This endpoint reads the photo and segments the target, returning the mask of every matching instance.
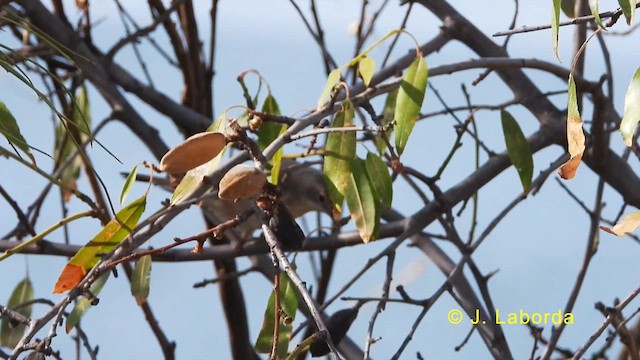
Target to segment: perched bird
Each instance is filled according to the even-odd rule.
[[[302,163],[292,160],[284,159],[282,163],[279,186],[280,194],[280,201],[285,207],[279,206],[276,211],[278,217],[283,217],[279,223],[277,218],[274,229],[279,237],[286,238],[289,229],[294,230],[291,221],[311,211],[316,211],[328,214],[332,214],[332,205],[327,193],[323,173],[307,163]],[[220,200],[216,195],[202,201],[200,205],[207,220],[215,225],[231,219],[251,208],[255,202],[252,198],[235,201]],[[253,214],[243,223],[234,228],[235,240],[244,241],[250,239],[254,231],[261,227],[262,222],[258,214]],[[154,177],[153,182],[169,191],[173,191],[168,179]],[[137,181],[149,181],[148,177],[138,175]]]
[[[308,164],[301,163],[291,160],[284,160],[281,169],[281,180],[279,184],[280,192],[280,201],[285,207],[279,206],[276,211],[276,216],[274,230],[286,246],[288,233],[297,231],[292,220],[312,211],[316,211],[331,214],[332,205],[328,196],[322,172]],[[255,200],[249,199],[239,200],[235,202],[221,200],[216,197],[210,197],[200,203],[206,218],[213,223],[220,223],[236,216],[251,208]],[[255,230],[259,229],[262,223],[258,215],[254,214],[243,223],[236,227],[235,231],[241,241],[249,239]]]

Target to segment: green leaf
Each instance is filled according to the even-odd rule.
[[[589,0],[589,5],[591,12],[594,17],[595,22],[603,29],[606,30],[606,28],[603,23],[600,17],[599,11],[598,0]]]
[[[508,153],[511,160],[519,175],[524,191],[528,193],[532,180],[534,166],[531,149],[519,125],[510,113],[505,110],[501,110],[501,117],[503,132]]]
[[[79,322],[89,308],[93,306],[90,300],[85,297],[81,297],[76,303],[73,309],[67,318],[65,325],[65,330],[68,334]],[[98,296],[109,277],[111,273],[106,272],[95,281],[90,287],[90,291],[93,295]]]
[[[80,153],[75,154],[79,144],[88,140],[91,136],[91,122],[89,101],[86,93],[86,89],[83,85],[74,97],[73,107],[71,116],[67,122],[62,122],[57,125],[55,130],[54,153],[54,157],[56,169],[63,164],[68,162],[68,166],[63,169],[60,174],[60,179],[62,183],[72,189],[77,189],[77,180],[79,177],[83,164]],[[68,191],[63,189],[62,192],[65,202],[70,201],[72,194]],[[77,134],[77,139],[73,137],[72,133]],[[69,157],[76,154],[71,161]]]
[[[393,193],[392,180],[385,163],[380,157],[373,153],[369,152],[366,159],[366,170],[368,175],[371,180],[371,183],[377,197],[386,207],[391,207],[392,203]]]
[[[90,241],[75,254],[64,267],[54,287],[54,293],[59,293],[69,290],[77,285],[91,268],[99,262],[100,258],[100,254],[104,254],[108,253],[127,237],[131,231],[137,224],[146,206],[146,194],[120,210],[112,220]]]
[[[620,131],[624,141],[627,146],[632,146],[632,139],[637,125],[640,120],[640,66],[636,71],[629,85],[625,96],[623,117],[620,126]]]
[[[0,101],[0,132],[5,136],[9,143],[17,147],[27,154],[31,160],[35,166],[35,160],[33,156],[30,151],[30,147],[22,135],[20,129],[16,120],[4,103]]]
[[[219,168],[223,155],[230,145],[227,145],[218,155],[206,163],[188,171],[175,189],[170,200],[171,205],[177,204],[181,200],[192,194],[201,184],[205,176]],[[226,118],[224,113],[207,128],[207,132],[215,132],[226,133]]]
[[[326,145],[323,170],[327,185],[329,196],[337,213],[342,213],[342,206],[351,174],[350,166],[351,160],[355,158],[356,150],[356,133],[352,131],[336,132],[329,133]],[[346,101],[343,104],[343,109],[335,115],[332,128],[348,127],[353,126],[354,110],[350,102]]]
[[[371,58],[367,56],[363,56],[358,63],[358,70],[363,80],[364,84],[368,87],[370,83],[374,73],[375,69],[375,61]]]
[[[553,51],[555,56],[559,61],[558,50],[559,28],[560,11],[561,5],[561,0],[553,0],[553,6],[551,26],[552,32],[552,41]]]
[[[324,104],[327,98],[330,94],[336,84],[340,81],[342,68],[338,68],[331,71],[327,77],[327,81],[324,88],[318,101],[317,106],[319,108]]]
[[[148,297],[150,289],[150,277],[152,258],[151,260],[151,255],[145,255],[140,258],[136,263],[136,265],[133,271],[131,282],[131,293],[135,298],[138,305],[145,303]]]
[[[618,0],[618,2],[621,8],[626,19],[627,24],[630,25],[633,23],[634,13],[635,15],[636,4],[636,0]]]
[[[387,126],[392,123],[394,117],[396,104],[396,100],[398,95],[398,89],[396,89],[388,94],[385,102],[380,123],[381,126]],[[387,147],[386,143],[382,137],[382,134],[378,133],[376,136],[376,146],[378,151],[381,156],[385,153]],[[387,139],[390,139],[393,132],[393,128],[389,128],[386,133]]]
[[[272,122],[266,122],[261,124],[258,133],[258,138],[257,142],[260,150],[262,151],[278,137],[282,127],[285,125],[283,124]],[[281,115],[280,110],[278,105],[274,97],[270,94],[265,98],[261,112],[264,113],[274,115]]]
[[[126,179],[121,192],[120,199],[120,204],[123,205],[125,200],[127,196],[131,190],[136,179],[137,175],[138,166],[136,165],[129,174]]]
[[[277,349],[278,358],[282,359],[286,356],[292,333],[293,324],[298,306],[298,294],[294,284],[289,278],[285,272],[279,274],[279,291],[281,308],[288,317],[290,321],[286,323],[280,322]],[[268,301],[264,315],[262,327],[255,344],[255,350],[259,353],[270,353],[273,341],[273,335],[275,322],[275,291],[273,291]]]
[[[376,235],[380,220],[380,216],[379,201],[376,196],[375,192],[366,171],[365,161],[357,158],[352,161],[351,166],[352,172],[350,177],[346,194],[346,200],[352,220],[353,220],[364,243],[374,240]]]
[[[425,95],[428,78],[428,72],[427,65],[423,57],[419,54],[409,67],[400,85],[396,102],[395,113],[394,117],[397,123],[395,130],[395,143],[398,155],[402,154],[419,115]]]
[[[91,137],[91,120],[90,105],[87,93],[86,87],[82,85],[77,93],[74,98],[74,104],[75,106],[73,110],[71,119],[77,128],[80,135],[80,140],[84,142]]]
[[[261,125],[258,134],[258,140],[257,142],[260,150],[262,151],[276,139],[286,131],[287,127],[285,124],[281,124],[274,122],[266,122]],[[281,161],[283,153],[283,148],[280,148],[271,159],[272,167],[269,179],[272,184],[277,184],[278,182],[281,165]],[[262,112],[267,114],[280,115],[279,107],[274,97],[270,93],[265,100],[262,108]]]
[[[33,287],[29,278],[25,277],[14,289],[6,305],[9,308],[23,315],[28,318],[30,318],[32,310],[32,305],[17,307],[18,306],[33,299]],[[2,315],[2,320],[0,326],[0,346],[14,348],[18,343],[22,337],[26,328],[26,324],[19,324],[14,327],[9,318]]]
[[[565,14],[566,16],[570,18],[574,18],[576,17],[575,8],[575,0],[561,0],[561,9]]]

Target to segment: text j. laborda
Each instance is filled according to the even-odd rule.
[[[488,317],[484,319],[483,314],[480,310],[476,309],[474,313],[467,317],[466,320],[472,325],[492,323],[500,325],[522,325],[530,324],[537,325],[552,324],[557,325],[564,324],[569,325],[574,323],[574,317],[572,313],[564,313],[560,310],[553,312],[527,312],[521,309],[516,312],[511,312],[503,313],[496,309],[493,318]],[[458,309],[453,309],[448,312],[447,317],[448,322],[454,325],[462,324],[465,321],[465,313]]]

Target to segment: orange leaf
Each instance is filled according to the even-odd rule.
[[[570,180],[574,177],[581,162],[582,154],[580,154],[577,156],[572,158],[562,165],[558,172],[561,177],[566,180]]]
[[[75,264],[67,263],[63,269],[54,287],[54,293],[61,293],[71,289],[77,285],[84,277],[86,274],[86,272],[82,266]]]
[[[137,224],[146,207],[146,194],[120,210],[110,222],[90,241],[77,252],[69,261],[65,266],[54,288],[54,293],[57,293],[69,290],[78,284],[89,270],[99,262],[101,258],[101,254],[106,254],[111,251],[128,236],[130,232]]]

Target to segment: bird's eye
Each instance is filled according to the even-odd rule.
[[[324,194],[319,194],[318,199],[320,202],[324,202],[325,201],[325,197]]]

